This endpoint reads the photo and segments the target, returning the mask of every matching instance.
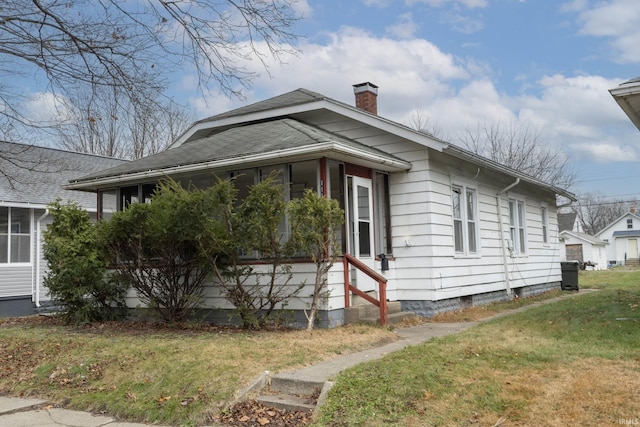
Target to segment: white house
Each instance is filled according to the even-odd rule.
[[[608,243],[607,248],[607,257],[609,265],[640,265],[639,258],[640,224],[640,217],[635,212],[635,208],[631,207],[630,212],[624,214],[602,230],[596,234],[596,237]]]
[[[331,296],[322,304],[321,322],[325,327],[343,324],[352,293],[372,291],[386,300],[399,302],[403,308],[428,317],[442,311],[509,298],[514,294],[524,296],[560,287],[561,275],[556,202],[557,194],[575,200],[573,194],[496,163],[447,142],[376,115],[378,86],[367,83],[354,85],[355,107],[305,89],[301,89],[195,122],[167,151],[73,180],[66,188],[97,192],[99,210],[104,214],[120,209],[130,201],[143,199],[152,191],[157,181],[165,176],[206,186],[213,181],[212,174],[236,177],[241,192],[275,169],[281,171],[290,199],[299,196],[306,187],[339,202],[346,216],[341,245],[347,263],[337,263],[327,277]],[[204,308],[219,312],[232,308],[215,287],[209,288]],[[309,301],[305,296],[287,305],[300,318]],[[309,278],[311,264],[295,263],[297,279]],[[371,280],[362,270],[372,271],[386,280],[386,299],[382,281]],[[130,305],[138,304],[135,295],[130,295]],[[382,271],[382,258],[389,267]]]
[[[588,269],[602,270],[608,268],[607,246],[607,242],[585,233],[566,230],[560,231],[560,238],[564,245],[561,245],[561,261],[578,261],[583,268]]]
[[[73,200],[89,211],[96,212],[96,197],[84,192],[65,190],[61,187],[72,177],[121,164],[125,161],[102,157],[28,145],[0,141],[0,317],[31,314],[51,300],[46,290],[41,284],[46,272],[46,263],[42,257],[42,232],[51,221],[47,208],[47,204],[59,198],[65,201]]]

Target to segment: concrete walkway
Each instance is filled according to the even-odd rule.
[[[482,322],[516,313],[578,295],[573,293],[544,301],[533,303],[517,309],[506,311],[478,322],[450,323],[427,323],[411,327],[397,328],[396,332],[402,339],[393,342],[385,345],[360,352],[338,357],[315,365],[291,372],[279,373],[278,376],[299,380],[316,381],[320,382],[334,379],[337,374],[346,369],[355,365],[380,358],[392,352],[397,351],[408,346],[422,343],[438,337],[446,336],[466,330]],[[119,422],[114,417],[95,415],[89,413],[52,407],[44,400],[7,397],[0,396],[0,427],[145,427],[145,424]],[[583,290],[580,294],[593,292],[595,290]]]

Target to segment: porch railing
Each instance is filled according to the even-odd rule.
[[[367,301],[379,307],[380,311],[380,325],[386,325],[388,318],[388,314],[386,292],[387,279],[369,267],[351,254],[343,254],[344,272],[345,294],[345,309],[350,307],[351,293],[358,295]],[[365,274],[370,277],[378,283],[379,295],[379,299],[376,299],[351,285],[350,276],[350,265],[361,271]]]

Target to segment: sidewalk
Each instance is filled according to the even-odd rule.
[[[578,295],[574,293],[543,301],[534,303],[515,309],[506,311],[477,322],[449,323],[427,323],[415,326],[396,329],[397,334],[402,338],[386,345],[332,359],[300,370],[278,374],[278,376],[311,381],[326,381],[332,379],[340,372],[355,365],[380,358],[392,352],[397,351],[408,346],[422,343],[432,339],[464,331],[483,322],[528,310],[541,305],[551,303]],[[0,396],[0,427],[145,427],[145,424],[120,422],[113,417],[96,415],[85,412],[57,408],[48,405],[46,401],[35,399],[25,399]],[[597,290],[582,290],[580,294],[589,293]]]

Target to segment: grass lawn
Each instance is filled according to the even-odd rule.
[[[601,290],[484,323],[466,332],[411,347],[378,360],[355,367],[341,374],[322,409],[316,425],[337,426],[457,426],[466,425],[489,426],[601,426],[640,422],[640,271],[613,270],[598,272],[580,272],[579,280],[581,288],[597,288]]]
[[[340,375],[315,424],[319,426],[455,426],[466,425],[489,426],[586,426],[619,425],[640,420],[640,271],[614,270],[599,272],[580,272],[580,289],[601,288],[598,292],[581,295],[487,322],[463,333],[417,345],[354,368]],[[235,393],[265,370],[280,371],[298,367],[395,339],[395,334],[387,328],[360,325],[329,330],[252,332],[196,326],[179,329],[128,323],[104,323],[81,328],[64,327],[50,319],[39,317],[26,320],[0,320],[0,394],[41,397],[70,408],[102,412],[125,420],[170,425],[207,425],[233,398]],[[555,295],[550,295],[471,309],[441,317],[435,321],[475,320]]]
[[[41,397],[70,408],[101,412],[127,420],[172,425],[210,425],[213,415],[233,399],[235,394],[265,370],[276,371],[307,365],[336,355],[358,350],[396,339],[395,334],[386,328],[359,325],[331,330],[251,332],[194,326],[183,329],[174,329],[130,323],[105,323],[83,328],[72,328],[59,325],[50,320],[38,318],[25,320],[0,320],[0,394]]]

